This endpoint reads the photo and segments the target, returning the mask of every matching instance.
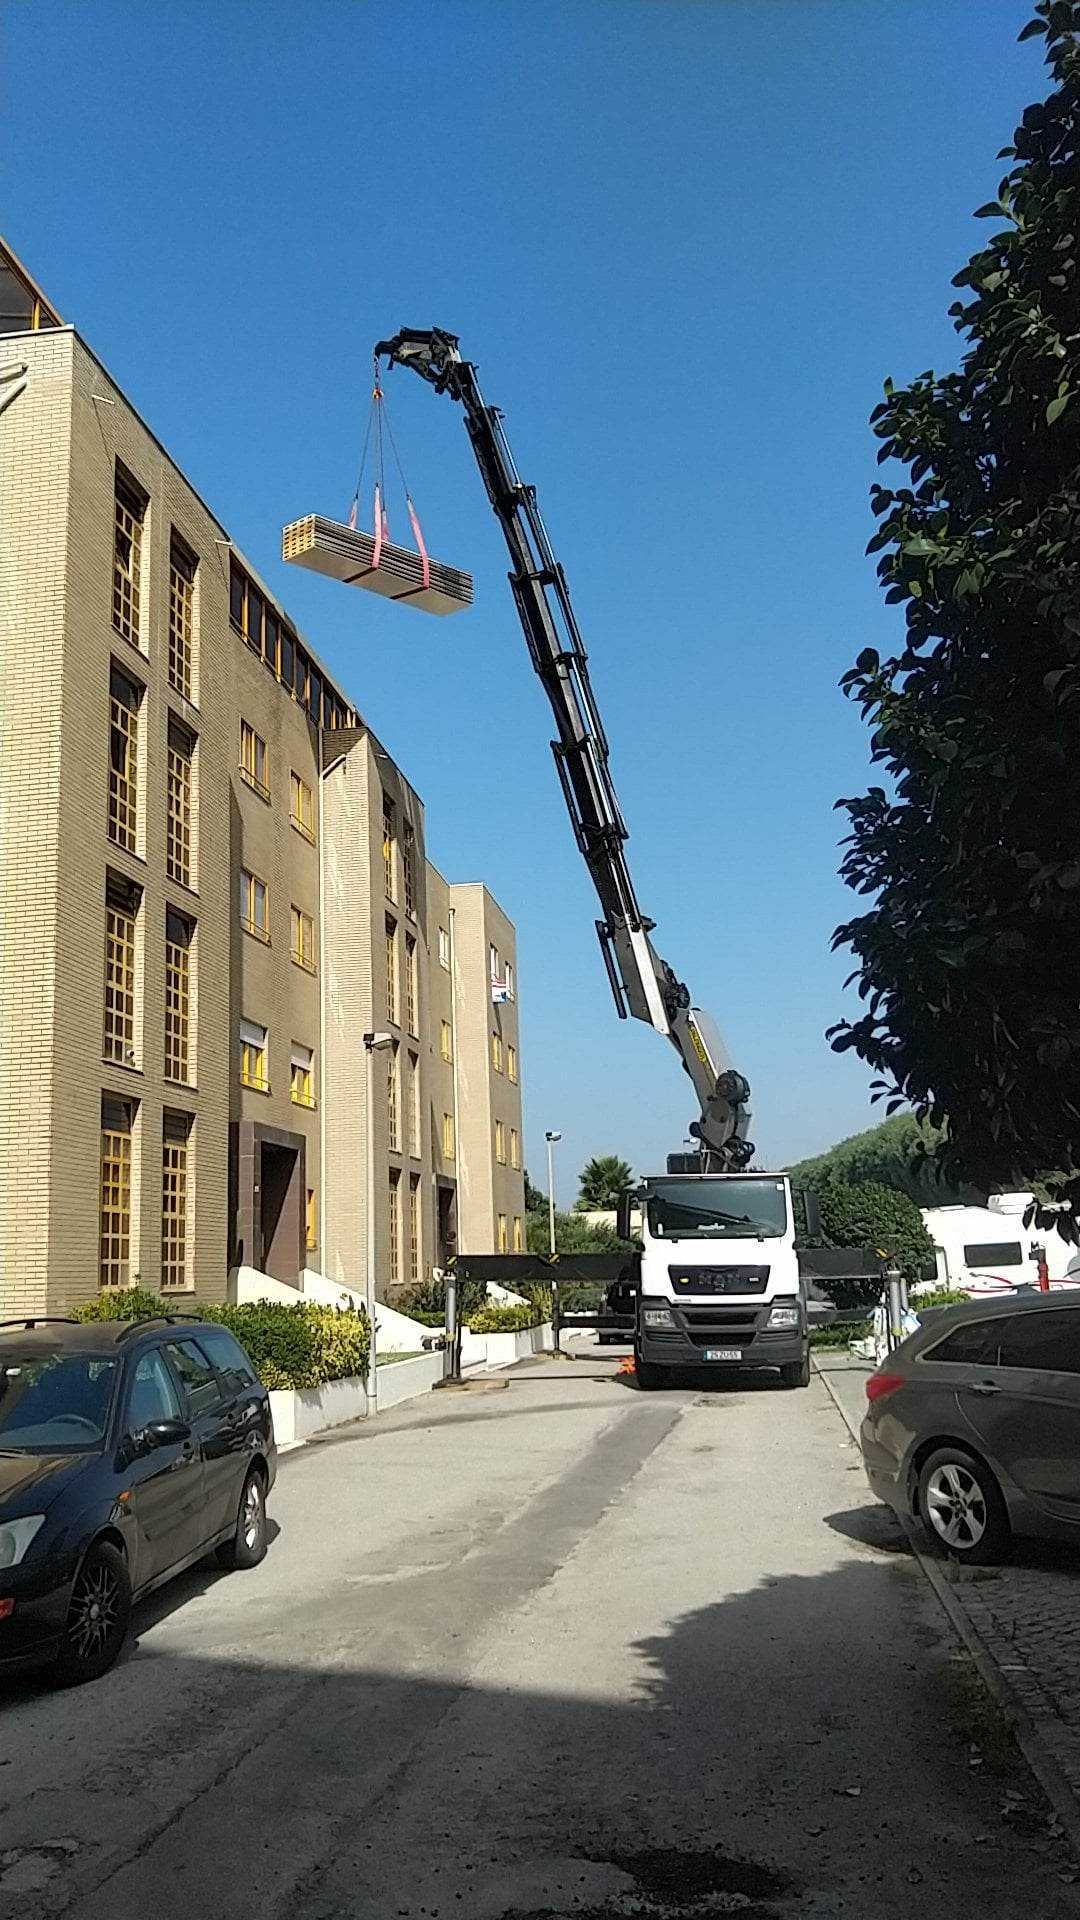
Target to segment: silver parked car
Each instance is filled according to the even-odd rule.
[[[867,1380],[868,1409],[861,1430],[862,1451],[872,1491],[902,1515],[919,1519],[937,1543],[962,1560],[987,1563],[1006,1556],[1013,1534],[1080,1540],[1080,1297],[1033,1294],[960,1305],[933,1313]]]

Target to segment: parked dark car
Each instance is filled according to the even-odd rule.
[[[937,1544],[963,1561],[992,1562],[1007,1555],[1013,1534],[1080,1541],[1080,1297],[1036,1293],[970,1303],[937,1311],[889,1357],[867,1381],[868,1408],[861,1430],[862,1451],[872,1491],[901,1514],[919,1519]]]
[[[637,1290],[629,1276],[624,1273],[607,1289],[601,1300],[600,1311],[618,1316],[621,1323],[619,1327],[598,1329],[597,1334],[598,1344],[633,1346],[635,1327]]]
[[[67,1684],[95,1679],[111,1666],[123,1645],[134,1601],[213,1551],[227,1567],[253,1568],[266,1554],[266,1497],[276,1473],[276,1450],[268,1395],[243,1349],[226,1328],[189,1319],[91,1323],[42,1319],[0,1325],[0,1667],[52,1663]]]

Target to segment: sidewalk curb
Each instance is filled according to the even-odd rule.
[[[942,1607],[956,1635],[970,1657],[989,1693],[995,1698],[1005,1714],[1022,1755],[1058,1819],[1075,1854],[1080,1858],[1080,1802],[1046,1741],[978,1631],[958,1595],[946,1579],[939,1565],[923,1551],[913,1524],[901,1519],[914,1559]],[[826,1373],[814,1363],[814,1369],[855,1445],[859,1445],[858,1434]]]

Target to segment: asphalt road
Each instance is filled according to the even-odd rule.
[[[0,1919],[143,1920],[441,1917],[493,1920],[650,1915],[669,1920],[730,1911],[776,1920],[788,1915],[1011,1919],[1022,1909],[1052,1920],[1080,1914],[1074,1871],[915,1568],[890,1547],[845,1431],[819,1380],[808,1391],[684,1389],[647,1396],[616,1380],[611,1351],[517,1370],[506,1393],[432,1397],[287,1458],[270,1506],[278,1531],[264,1566],[250,1574],[196,1571],[141,1609],[133,1649],[106,1681],[63,1695],[24,1680],[0,1695]]]

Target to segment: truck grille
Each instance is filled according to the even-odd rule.
[[[721,1267],[669,1267],[669,1276],[675,1296],[696,1295],[750,1295],[763,1293],[767,1286],[770,1270],[769,1266],[741,1266]]]
[[[756,1310],[743,1308],[705,1308],[696,1310],[687,1308],[682,1310],[681,1316],[688,1336],[694,1345],[701,1347],[732,1344],[744,1346],[753,1341],[758,1325],[759,1315]]]

